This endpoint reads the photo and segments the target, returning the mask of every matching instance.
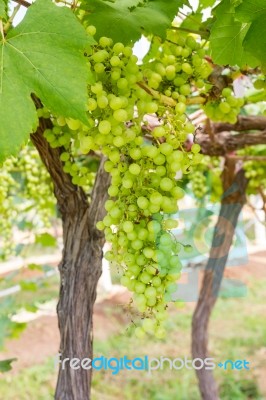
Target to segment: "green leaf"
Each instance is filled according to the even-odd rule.
[[[44,247],[56,247],[57,243],[56,238],[53,236],[47,233],[42,233],[44,234],[36,235],[35,238],[35,242],[36,244],[40,244]]]
[[[38,285],[34,282],[24,281],[20,281],[20,285],[21,289],[27,291],[36,292],[38,288]]]
[[[231,5],[230,0],[224,0],[216,7],[215,12],[216,20],[211,29],[210,41],[211,53],[214,62],[223,65],[237,65],[241,66],[247,63],[255,63],[251,56],[244,53],[242,42],[249,28],[250,24],[247,23],[243,24],[240,22],[235,20],[235,8]]]
[[[9,32],[5,39],[0,41],[0,122],[1,126],[0,137],[0,163],[5,157],[16,153],[32,132],[36,129],[38,121],[34,104],[31,97],[32,92],[39,97],[45,106],[49,108],[53,113],[81,120],[86,124],[87,70],[86,61],[83,55],[83,49],[88,43],[94,43],[93,39],[86,35],[85,31],[69,8],[55,6],[50,0],[37,0],[34,4],[30,6],[25,17],[20,24]]]
[[[170,25],[178,10],[185,2],[184,0],[170,0],[166,2],[165,0],[116,0],[112,1],[104,0],[83,0],[81,7],[88,13],[85,17],[89,24],[94,25],[97,30],[96,37],[109,36],[115,41],[123,42],[125,44],[138,40],[143,32],[155,34],[165,38],[165,31]]]
[[[212,7],[216,1],[217,0],[200,0],[199,3],[198,10],[201,10],[205,8]]]
[[[2,19],[6,18],[6,2],[4,0],[0,0],[0,18],[4,18]]]
[[[244,23],[247,22],[252,22],[243,42],[244,49],[248,52],[256,57],[259,61],[262,67],[265,68],[266,66],[266,42],[265,38],[266,30],[266,4],[264,0],[246,0],[237,7],[235,11],[236,18]]]
[[[266,69],[266,39],[265,41],[266,33],[266,14],[262,14],[261,16],[254,21],[249,29],[247,34],[244,40],[244,46],[245,50],[249,52],[259,60],[263,69]]]
[[[181,24],[180,27],[183,28],[194,31],[199,31],[200,33],[201,29],[203,32],[202,25],[202,18],[203,14],[200,12],[196,12],[198,13],[192,13],[188,15],[187,16]]]
[[[0,361],[0,373],[2,373],[10,371],[12,369],[12,365],[11,364],[15,361],[17,361],[17,358],[13,358],[11,359],[7,359]]]
[[[29,264],[27,266],[29,270],[32,270],[43,271],[43,267],[40,265],[33,263]]]
[[[161,40],[156,36],[154,36],[151,41],[151,44],[148,52],[144,57],[142,61],[143,61],[143,63],[149,62],[152,59],[157,55],[158,50],[161,45]]]
[[[244,0],[236,9],[236,16],[239,21],[246,22],[250,22],[261,17],[263,13],[265,18],[266,10],[266,4],[265,0]],[[266,41],[262,39],[261,41]],[[264,38],[264,36],[261,37]]]
[[[5,315],[1,315],[0,318],[0,349],[4,348],[3,347],[4,341],[6,338],[6,337],[10,336],[10,335],[12,331],[12,321]]]
[[[19,338],[22,332],[26,329],[27,325],[27,323],[23,322],[12,322],[12,330],[10,336],[10,338],[14,339]]]

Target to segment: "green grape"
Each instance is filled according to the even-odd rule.
[[[108,98],[106,96],[102,95],[97,98],[97,103],[100,108],[106,108],[108,104]]]
[[[175,106],[175,110],[177,114],[181,114],[185,113],[186,109],[186,105],[184,103],[180,102]]]
[[[186,74],[191,75],[193,74],[193,69],[189,63],[183,63],[182,65],[182,69]]]
[[[119,109],[114,111],[113,116],[118,122],[126,122],[128,118],[128,115],[126,110],[122,109]]]
[[[79,129],[81,125],[80,126],[80,121],[72,119],[66,119],[66,122],[69,128],[74,131]]]
[[[89,35],[94,36],[96,33],[96,27],[91,25],[87,27],[86,30],[86,31]]]
[[[130,165],[129,168],[130,173],[134,175],[139,175],[140,171],[141,171],[141,167],[138,164],[134,163]]]
[[[160,188],[164,191],[169,191],[173,188],[173,184],[172,180],[166,177],[162,179],[160,183]]]
[[[103,121],[100,121],[98,128],[100,133],[104,135],[107,135],[111,130],[111,124],[110,122],[106,120],[101,120]]]
[[[219,109],[221,110],[223,114],[225,114],[229,113],[231,109],[230,105],[227,102],[223,102],[219,104]]]
[[[149,203],[148,199],[142,196],[138,198],[137,201],[137,205],[142,209],[147,209],[149,205]]]

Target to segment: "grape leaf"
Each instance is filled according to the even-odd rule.
[[[265,17],[266,11],[266,4],[265,0],[245,0],[244,2],[239,5],[236,9],[236,16],[238,20],[244,22],[248,22],[253,21],[258,18],[264,13],[264,17]]]
[[[215,9],[216,20],[211,29],[210,41],[211,53],[214,62],[218,64],[233,65],[237,65],[241,66],[247,63],[251,65],[256,63],[252,56],[244,52],[243,43],[244,38],[250,26],[249,22],[243,24],[240,22],[235,20],[235,8],[231,5],[230,0],[223,0]]]
[[[251,24],[243,42],[244,49],[248,52],[252,54],[259,60],[262,67],[266,68],[266,43],[265,39],[266,31],[266,27],[265,23],[266,19],[266,5],[265,0],[246,0],[236,8],[235,12],[236,18],[244,23],[247,22],[251,22]]]
[[[202,38],[208,38],[209,36],[209,32],[207,27],[206,29],[206,21],[202,23],[203,13],[201,12],[197,12],[195,13],[193,12],[186,17],[181,24],[180,27],[183,28],[187,29],[192,32],[198,32],[199,36],[200,34]]]
[[[262,14],[261,16],[254,21],[248,31],[243,43],[245,50],[255,56],[259,61],[261,65],[264,70],[266,69],[266,40],[264,39],[266,36],[266,14]]]
[[[38,286],[36,282],[31,282],[23,280],[24,281],[20,281],[20,286],[22,290],[35,292],[36,290],[37,292]]]
[[[127,44],[140,38],[143,31],[165,37],[165,31],[170,25],[178,10],[187,1],[183,0],[116,0],[111,1],[105,0],[83,0],[81,7],[86,11],[85,19],[90,24],[95,26],[97,30],[96,37],[106,36],[106,31],[114,41],[118,41]]]
[[[200,30],[201,25],[202,21],[202,16],[203,16],[201,12],[196,12],[198,13],[192,13],[187,16],[181,24],[180,26],[183,28],[185,28],[195,30]]]
[[[12,358],[10,359],[1,360],[0,363],[0,373],[2,373],[10,371],[12,368],[11,364],[15,361],[17,361],[17,358]]]
[[[0,18],[6,18],[6,4],[4,0],[0,0]]]
[[[199,1],[198,10],[201,10],[208,7],[212,7],[216,1],[217,0],[201,0]]]
[[[35,242],[36,244],[40,244],[44,247],[56,247],[57,243],[56,238],[53,236],[47,233],[43,233],[35,236]]]
[[[29,8],[24,19],[16,28],[10,30],[5,38],[0,41],[0,163],[5,157],[16,153],[32,132],[36,129],[38,121],[34,104],[31,97],[32,93],[39,97],[45,106],[49,108],[53,113],[78,119],[86,123],[87,72],[86,61],[83,55],[83,47],[95,41],[88,36],[69,8],[55,6],[50,0],[37,0]]]

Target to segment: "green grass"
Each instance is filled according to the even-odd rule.
[[[262,400],[255,373],[255,369],[266,368],[265,356],[257,357],[258,351],[266,346],[266,327],[265,314],[266,294],[265,290],[266,280],[253,281],[250,285],[250,290],[245,298],[219,299],[212,316],[210,326],[210,349],[211,355],[217,361],[245,359],[251,363],[251,371],[241,370],[230,370],[215,369],[215,376],[220,388],[220,395],[222,400]],[[200,396],[194,371],[190,371],[185,369],[172,371],[165,369],[156,371],[149,376],[147,372],[139,371],[122,371],[116,375],[112,375],[110,371],[95,371],[93,381],[93,400],[140,400],[144,399],[155,400],[199,400]],[[167,326],[167,338],[161,342],[150,338],[141,341],[133,336],[133,330],[122,327],[120,334],[110,336],[108,340],[102,341],[95,339],[95,357],[101,355],[119,357],[126,355],[130,358],[140,356],[182,358],[186,356],[190,357],[190,331],[192,311],[192,307],[185,307],[178,310],[173,306]],[[53,393],[56,377],[56,372],[53,365],[53,360],[49,359],[46,364],[26,369],[15,375],[5,374],[0,382],[0,398],[7,400],[49,400],[53,398]]]
[[[53,360],[49,359],[44,365],[37,365],[33,367],[25,369],[18,374],[14,376],[9,375],[8,373],[4,375],[0,381],[0,398],[7,400],[53,400],[53,394],[56,378],[54,368]]]

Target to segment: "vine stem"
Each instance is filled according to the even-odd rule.
[[[29,1],[23,0],[12,0],[16,3],[18,3],[18,4],[23,6],[27,8],[31,6],[31,3],[27,2]]]
[[[160,94],[159,92],[153,89],[148,86],[143,82],[137,82],[138,86],[142,88],[144,90],[150,95],[156,99],[160,101],[166,106],[175,107],[177,103],[177,101],[172,98],[165,95]],[[188,98],[185,104],[189,105],[198,104],[203,104],[206,102],[206,98],[205,98],[201,96],[194,96],[196,97]]]
[[[179,30],[177,31],[182,31],[190,33],[193,33],[198,35],[202,37],[206,37],[208,36],[208,32],[207,31],[203,31],[191,29],[180,27],[173,27],[170,29]]]
[[[250,160],[257,161],[266,161],[266,156],[261,156],[251,155],[247,156],[233,155],[228,155],[228,158],[236,160],[241,160],[246,161]]]

